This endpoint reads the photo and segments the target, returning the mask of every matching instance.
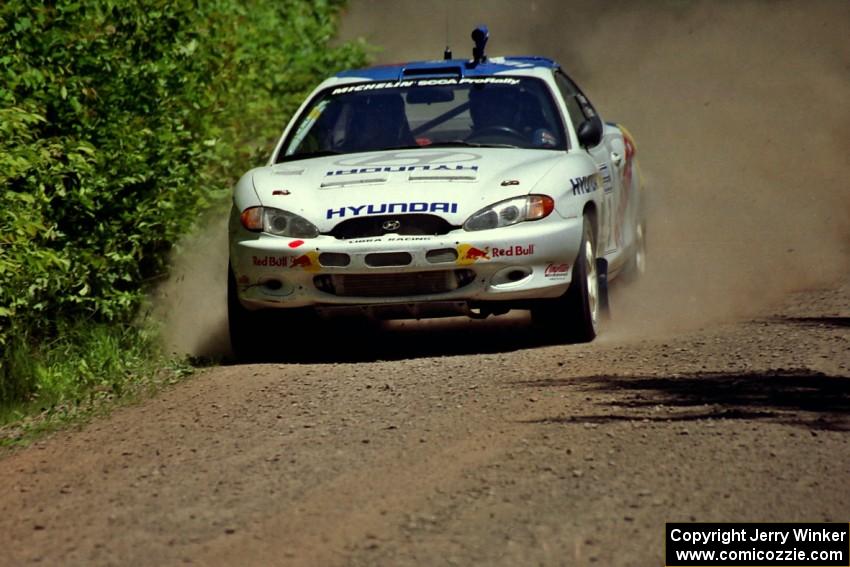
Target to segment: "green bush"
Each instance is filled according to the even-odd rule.
[[[307,91],[333,70],[363,64],[363,50],[357,45],[330,46],[340,1],[275,0],[109,0],[57,1],[5,0],[0,8],[0,402],[26,400],[46,391],[37,359],[45,342],[88,343],[76,337],[85,325],[129,326],[151,282],[167,273],[167,253],[207,206],[227,195],[234,179],[265,153]]]

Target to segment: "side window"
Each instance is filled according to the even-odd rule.
[[[579,126],[586,118],[586,117],[576,97],[578,93],[574,86],[566,78],[562,73],[556,72],[555,76],[557,85],[565,102],[573,127],[577,130]]]

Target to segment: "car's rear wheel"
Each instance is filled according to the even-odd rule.
[[[636,226],[632,253],[625,268],[623,270],[623,280],[630,283],[638,280],[646,273],[646,255],[647,251],[646,242],[646,226],[644,221],[640,221]]]
[[[592,341],[597,336],[600,313],[600,292],[597,269],[595,242],[593,224],[588,216],[584,216],[582,238],[578,254],[573,268],[572,281],[568,289],[561,297],[547,302],[532,311],[532,317],[536,325],[556,340],[579,343]]]

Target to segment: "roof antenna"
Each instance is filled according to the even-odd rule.
[[[485,47],[489,37],[489,31],[487,25],[480,25],[472,31],[471,37],[475,43],[473,50],[473,56],[472,67],[482,62],[486,62]]]
[[[452,53],[451,49],[449,45],[449,21],[448,8],[446,7],[445,15],[446,33],[446,47],[443,56],[446,61],[452,59]]]

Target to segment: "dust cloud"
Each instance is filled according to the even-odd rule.
[[[381,62],[440,57],[447,42],[457,58],[471,55],[470,30],[481,22],[490,27],[489,55],[538,54],[556,58],[587,93],[605,120],[624,123],[634,135],[649,200],[649,276],[633,289],[615,289],[612,303],[615,337],[624,326],[638,332],[674,330],[756,313],[792,290],[827,284],[850,268],[850,166],[850,3],[833,1],[781,2],[572,2],[563,0],[434,2],[361,0],[352,3],[340,34],[345,38],[361,37],[384,48],[376,57]]]
[[[180,243],[173,254],[170,277],[154,292],[154,317],[162,324],[164,345],[168,352],[202,358],[218,359],[230,353],[226,308],[226,284],[228,260],[227,243],[227,221],[229,208],[221,207],[219,211],[207,215],[197,231]]]
[[[459,58],[471,54],[470,30],[480,22],[490,25],[489,55],[536,54],[554,57],[585,90],[605,120],[625,123],[637,140],[639,160],[649,199],[649,275],[635,287],[613,290],[614,322],[607,337],[615,340],[653,332],[665,333],[758,313],[790,291],[825,285],[850,269],[850,39],[850,3],[834,1],[778,2],[653,2],[488,1],[353,0],[341,24],[340,39],[363,38],[382,49],[374,54],[377,62],[440,58],[447,43]],[[205,356],[226,353],[225,302],[226,236],[223,222],[213,223],[183,246],[175,261],[175,276],[164,286],[167,328],[171,350]]]

